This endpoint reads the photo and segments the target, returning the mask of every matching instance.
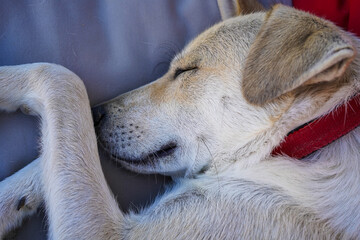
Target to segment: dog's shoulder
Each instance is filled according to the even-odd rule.
[[[306,208],[285,193],[279,188],[269,185],[259,184],[241,177],[227,176],[221,173],[217,175],[206,175],[193,179],[183,180],[175,185],[156,200],[154,204],[140,212],[127,215],[126,225],[129,229],[127,238],[151,236],[160,239],[167,237],[171,239],[194,237],[201,239],[211,236],[215,236],[220,239],[237,236],[241,238],[267,238],[274,235],[278,238],[294,237],[294,233],[298,238],[312,237],[318,234],[321,235],[329,231],[324,222],[319,221],[311,210]],[[301,231],[293,228],[300,225],[312,231]],[[263,222],[269,222],[274,226],[264,226]],[[154,225],[161,226],[161,233]],[[255,219],[262,219],[265,221],[252,221]],[[260,229],[255,232],[251,229]],[[278,229],[270,232],[269,229]],[[267,221],[272,219],[277,221]],[[314,234],[310,237],[309,233]]]

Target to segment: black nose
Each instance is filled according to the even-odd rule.
[[[95,128],[96,127],[97,127],[103,119],[104,118],[106,113],[105,112],[105,107],[104,109],[103,105],[102,105],[92,108],[92,114]]]

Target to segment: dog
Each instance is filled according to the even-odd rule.
[[[270,10],[227,19],[202,33],[174,58],[167,73],[155,82],[120,96],[95,109],[93,122],[86,90],[81,80],[72,72],[58,65],[42,63],[0,67],[0,108],[10,112],[20,108],[26,113],[40,115],[42,122],[42,154],[37,160],[0,183],[0,231],[2,235],[22,222],[23,218],[32,214],[44,199],[49,221],[49,238],[54,239],[360,239],[360,129],[356,128],[323,148],[305,157],[301,161],[285,155],[273,155],[272,151],[282,142],[289,132],[314,119],[318,119],[345,104],[360,91],[359,40],[326,20],[282,5],[276,5]],[[137,212],[122,213],[105,181],[99,161],[94,121],[100,144],[127,169],[142,173],[159,173],[173,177],[176,183],[150,206]],[[229,4],[221,12],[225,19],[230,17]]]

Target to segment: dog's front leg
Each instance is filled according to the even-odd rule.
[[[41,163],[43,188],[45,195],[45,201],[49,217],[50,237],[54,239],[119,239],[121,222],[123,217],[108,187],[102,172],[99,159],[96,140],[87,93],[82,82],[75,74],[60,66],[49,64],[30,64],[12,67],[0,67],[0,109],[13,110],[22,106],[31,112],[40,115],[42,120],[42,159]]]
[[[43,200],[43,195],[41,177],[40,159],[36,159],[24,168],[0,182],[0,239],[9,231],[20,225],[23,219],[35,213],[38,208],[41,204]]]

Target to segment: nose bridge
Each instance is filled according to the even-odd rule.
[[[145,100],[146,96],[146,89],[148,85],[145,85],[145,86],[138,88],[120,95],[104,103],[104,105],[116,105],[121,106],[132,105],[137,102],[141,102]]]
[[[129,115],[135,115],[141,112],[145,113],[146,112],[152,111],[156,105],[154,101],[151,97],[154,91],[154,86],[157,86],[157,81],[152,83],[144,86],[127,93],[123,94],[116,98],[108,102],[104,105],[106,112],[114,114],[114,113],[118,114],[119,113]]]
[[[165,101],[169,96],[168,97],[168,92],[167,90],[169,86],[169,82],[170,82],[167,76],[165,76],[160,79],[156,81],[152,84],[147,87],[149,87],[147,90],[148,94],[148,98],[151,103],[155,105],[158,105]]]
[[[136,105],[140,106],[145,104],[147,105],[156,104],[159,99],[163,98],[165,94],[166,84],[167,83],[165,76],[157,80],[146,85],[131,91],[121,95],[118,97],[108,102],[110,104],[114,104],[120,107],[127,107]]]

